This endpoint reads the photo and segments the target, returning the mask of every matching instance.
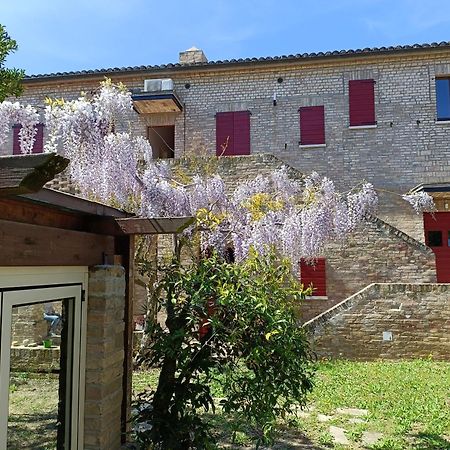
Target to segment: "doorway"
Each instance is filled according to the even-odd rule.
[[[161,159],[174,158],[175,136],[175,125],[169,126],[154,126],[148,127],[148,139],[152,148],[153,159]]]
[[[437,283],[450,283],[450,212],[435,212],[433,213],[424,213],[425,242],[434,252],[436,259],[436,265]]]
[[[46,277],[47,273],[30,273],[28,278],[20,275],[2,276],[0,270],[0,448],[11,449],[25,448],[35,450],[77,450],[82,448],[83,431],[84,375],[84,320],[85,312],[83,307],[86,285],[83,271],[77,275],[72,271],[67,278],[60,271],[53,277]],[[66,282],[57,283],[62,280],[66,278]]]

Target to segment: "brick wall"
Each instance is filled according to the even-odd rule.
[[[309,334],[313,347],[320,357],[343,358],[357,360],[431,358],[446,360],[450,359],[450,284],[392,284],[372,284],[353,296],[304,325]]]
[[[436,282],[435,258],[433,253],[429,248],[379,219],[373,217],[348,236],[343,243],[333,243],[328,246],[326,251],[327,299],[317,299],[313,298],[305,300],[301,309],[301,316],[304,321],[312,318],[372,283],[402,282],[415,283],[431,283]]]
[[[125,270],[119,266],[97,266],[90,269],[89,274],[89,291],[87,321],[86,380],[85,405],[85,443],[83,449],[88,450],[116,450],[121,448],[121,406],[123,394],[122,384],[124,353],[123,343],[124,339]]]
[[[415,56],[394,58],[336,61],[323,65],[294,65],[273,69],[246,71],[203,73],[176,82],[176,86],[186,106],[186,114],[177,118],[176,126],[185,136],[184,149],[178,139],[177,156],[184,151],[197,151],[197,147],[204,147],[213,153],[215,145],[215,113],[223,111],[251,110],[251,145],[253,153],[271,153],[304,172],[316,170],[333,178],[343,188],[365,179],[379,186],[401,191],[416,186],[419,182],[444,181],[448,179],[448,169],[450,128],[435,123],[436,112],[434,78],[436,74],[450,74],[449,56]],[[348,129],[348,80],[372,78],[376,81],[375,94],[377,129]],[[299,106],[325,105],[325,122],[326,148],[299,149]],[[273,106],[273,93],[277,93],[277,106]],[[182,87],[187,80],[191,86],[188,91]],[[277,83],[277,77],[283,77],[283,83]]]
[[[215,116],[216,112],[246,110],[251,110],[251,145],[253,153],[271,153],[305,172],[316,170],[333,178],[342,188],[364,179],[368,180],[379,186],[402,191],[421,183],[447,181],[450,161],[450,150],[448,143],[450,127],[436,123],[435,76],[450,75],[450,51],[437,49],[430,51],[326,59],[266,65],[260,62],[252,65],[209,68],[195,67],[189,70],[170,70],[137,74],[127,73],[112,74],[113,79],[122,81],[132,88],[142,88],[144,78],[173,78],[175,91],[184,105],[184,112],[146,115],[131,114],[122,125],[126,128],[130,118],[133,132],[145,136],[149,125],[175,125],[175,148],[177,157],[189,151],[195,153],[202,151],[215,154]],[[349,129],[348,80],[372,78],[376,81],[375,94],[377,129]],[[67,80],[28,81],[23,99],[37,105],[42,103],[46,96],[73,98],[82,90],[87,91],[96,87],[101,77],[73,77]],[[299,149],[299,106],[325,105],[326,148]],[[277,105],[273,106],[273,94],[277,93]],[[283,83],[276,82],[281,76]],[[187,82],[191,88],[184,88]]]
[[[373,216],[368,222],[346,238],[344,242],[329,244],[326,252],[327,298],[313,298],[305,300],[301,309],[302,320],[308,320],[357,292],[369,284],[377,282],[397,282],[424,283],[436,281],[435,260],[434,253],[419,241]],[[240,157],[199,159],[193,164],[180,158],[174,162],[189,174],[193,173],[196,167],[203,167],[209,163],[209,169],[222,176],[229,190],[234,189],[243,179],[253,179],[259,174],[267,175],[285,164],[278,157],[268,154],[260,154]],[[410,224],[410,230],[420,228],[422,221],[400,197],[388,195],[394,203],[391,209],[394,214],[396,206],[403,215],[398,212],[399,221],[406,227]],[[159,255],[164,254],[164,249],[171,249],[170,243],[165,242],[168,238],[159,237]],[[291,177],[299,179],[303,176],[300,171],[291,167],[289,173]]]
[[[12,311],[12,324],[11,326],[12,340],[16,345],[20,345],[25,342],[41,345],[43,340],[48,336],[48,323],[44,318],[44,308],[42,304],[33,304],[31,305],[14,307]]]
[[[198,66],[188,70],[172,70],[134,74],[126,73],[112,74],[113,80],[122,81],[131,88],[142,88],[144,78],[173,78],[175,91],[184,105],[184,112],[138,115],[133,112],[117,126],[118,130],[131,127],[133,134],[147,136],[147,126],[175,125],[175,153],[178,158],[187,153],[215,154],[215,116],[216,112],[246,110],[251,110],[251,153],[271,153],[305,173],[315,170],[332,178],[340,188],[345,189],[364,179],[381,188],[402,192],[422,183],[441,182],[448,181],[450,165],[450,126],[436,123],[435,76],[450,75],[450,51],[436,49],[429,52],[383,54],[309,61],[301,61],[268,65],[257,63],[245,66],[216,67],[213,71]],[[348,80],[372,78],[376,81],[375,94],[377,128],[372,129],[349,129]],[[41,106],[46,96],[73,98],[98,86],[101,77],[74,77],[65,81],[60,79],[27,82],[23,100]],[[325,148],[299,148],[299,106],[325,105]],[[383,198],[380,207],[381,217],[418,239],[423,239],[423,227],[416,217],[406,217],[391,205],[395,200]],[[12,141],[0,150],[0,154],[10,153],[12,146]],[[277,106],[272,105],[274,92],[277,96]]]

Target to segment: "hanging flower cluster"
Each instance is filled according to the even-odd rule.
[[[275,247],[281,253],[296,262],[301,258],[313,258],[319,255],[327,241],[342,238],[356,227],[365,217],[367,213],[375,212],[377,196],[371,184],[364,184],[359,191],[343,196],[337,192],[332,181],[315,173],[303,180],[294,180],[288,177],[286,166],[267,176],[258,175],[255,179],[241,183],[233,192],[229,193],[223,180],[217,175],[207,178],[194,177],[192,183],[185,185],[174,183],[171,179],[168,166],[164,164],[152,165],[145,171],[141,193],[142,216],[159,216],[176,215],[195,216],[202,235],[202,244],[204,248],[213,247],[223,252],[229,244],[234,248],[236,259],[245,259],[252,249],[262,254]]]
[[[12,125],[20,126],[19,134],[19,141],[21,152],[25,154],[27,153],[31,153],[35,140],[36,130],[35,126],[39,123],[39,115],[35,109],[29,105],[24,106],[17,102],[4,101],[0,103],[0,145],[4,145],[6,142],[10,133],[11,127]]]
[[[436,206],[435,205],[432,197],[428,193],[421,191],[422,192],[411,193],[403,195],[402,194],[402,198],[409,203],[410,203],[413,208],[417,214],[424,212],[432,212],[436,210]]]

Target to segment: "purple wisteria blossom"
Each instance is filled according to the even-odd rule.
[[[411,193],[403,195],[402,198],[406,201],[411,204],[416,213],[419,214],[423,212],[432,212],[436,210],[436,208],[432,197],[428,193],[421,191],[422,192]]]

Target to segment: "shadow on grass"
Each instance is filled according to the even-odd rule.
[[[212,426],[213,434],[218,444],[218,448],[249,450],[255,448],[254,440],[259,434],[255,428],[237,418],[218,413],[219,414],[207,414],[209,421]],[[258,447],[262,450],[325,450],[325,447],[320,447],[313,443],[301,432],[293,428],[281,428],[276,432],[274,445],[268,446],[264,446]]]
[[[450,442],[441,436],[436,434],[426,433],[418,433],[411,436],[414,440],[411,449],[414,450],[450,450]]]
[[[10,415],[8,422],[8,450],[24,449],[35,450],[52,450],[56,449],[57,431],[57,412],[52,412],[43,414],[16,414]]]
[[[313,443],[304,435],[300,432],[296,430],[287,430],[280,433],[276,440],[274,445],[270,448],[274,450],[325,450],[325,447],[320,447]]]

